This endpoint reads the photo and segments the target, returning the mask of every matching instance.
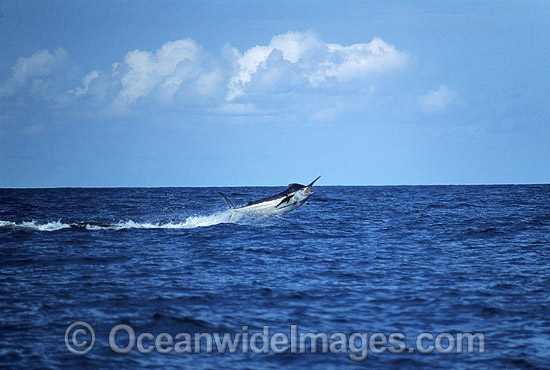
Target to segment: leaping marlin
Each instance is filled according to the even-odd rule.
[[[235,207],[233,203],[223,193],[219,193],[226,201],[233,212],[240,212],[257,215],[265,217],[285,213],[293,210],[304,204],[313,193],[311,190],[313,185],[321,176],[319,176],[307,186],[295,183],[289,185],[289,187],[282,192],[272,196],[258,200],[250,202],[245,206],[239,207]]]

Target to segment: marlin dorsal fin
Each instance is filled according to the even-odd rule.
[[[220,192],[218,193],[224,198],[228,205],[231,209],[235,209],[236,208],[229,198],[224,194]]]

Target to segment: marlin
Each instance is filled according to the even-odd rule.
[[[249,202],[246,206],[236,207],[234,205],[228,197],[222,193],[219,193],[225,200],[233,212],[231,219],[233,219],[234,212],[239,212],[267,217],[269,216],[282,214],[296,209],[305,203],[313,193],[311,190],[313,185],[321,176],[319,176],[307,186],[295,183],[289,184],[288,188],[281,192],[275,195],[258,200]]]

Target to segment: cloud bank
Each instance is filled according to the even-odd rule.
[[[406,66],[410,55],[379,38],[374,38],[370,42],[347,45],[325,42],[315,32],[289,32],[275,36],[265,45],[256,45],[242,52],[231,46],[224,47],[219,54],[208,53],[195,40],[183,39],[167,42],[155,51],[139,50],[128,51],[122,61],[114,61],[109,70],[94,70],[78,75],[73,74],[79,67],[71,63],[67,50],[39,51],[27,58],[20,58],[12,68],[11,74],[0,86],[0,104],[10,99],[19,98],[31,105],[36,103],[36,99],[53,99],[61,105],[96,111],[100,109],[106,112],[131,112],[135,110],[171,107],[175,109],[180,105],[191,104],[214,109],[220,114],[258,112],[251,98],[291,92],[307,94],[312,91],[322,91],[338,85],[347,86],[364,82],[367,78],[391,73]],[[418,100],[425,107],[442,107],[446,106],[445,90],[440,90]]]

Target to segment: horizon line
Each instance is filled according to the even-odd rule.
[[[147,188],[151,189],[170,188],[234,188],[257,187],[282,187],[287,185],[208,185],[164,186],[131,185],[133,186],[51,186],[9,187],[0,186],[0,190],[21,190],[44,189],[106,189],[129,188]],[[527,182],[525,183],[453,183],[431,184],[339,184],[317,185],[315,187],[402,187],[425,186],[511,186],[534,185],[550,185],[550,182],[545,183],[533,182],[531,183]]]

